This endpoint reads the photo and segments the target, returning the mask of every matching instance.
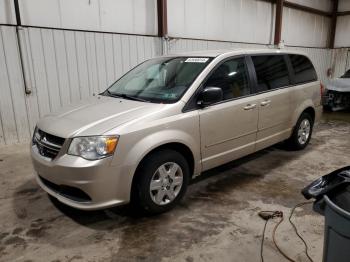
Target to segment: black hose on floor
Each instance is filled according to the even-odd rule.
[[[260,253],[261,261],[264,262],[264,258],[263,253],[265,234],[267,225],[269,220],[278,217],[280,218],[279,222],[274,227],[272,236],[273,238],[273,242],[280,254],[284,256],[288,261],[293,262],[297,262],[293,258],[289,257],[280,247],[277,243],[276,238],[276,232],[279,226],[284,220],[283,212],[281,211],[262,211],[258,213],[261,218],[265,220],[264,229],[263,229],[261,245]],[[306,242],[303,238],[298,231],[296,226],[292,220],[291,220],[296,208],[309,204],[314,203],[311,201],[307,202],[305,202],[299,203],[293,207],[290,214],[289,219],[290,224],[292,225],[295,232],[299,239],[303,242],[305,249],[305,253],[308,258],[310,262],[314,262],[310,255],[309,254],[308,246]]]

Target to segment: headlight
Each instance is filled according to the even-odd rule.
[[[113,154],[116,148],[118,141],[119,136],[94,136],[90,137],[81,137],[73,138],[68,151],[68,154],[71,155],[79,156],[86,159],[91,160],[95,160],[103,158],[109,156]]]
[[[39,130],[36,126],[33,133],[32,142],[32,144],[35,144],[36,142],[36,140],[40,140],[40,137]]]

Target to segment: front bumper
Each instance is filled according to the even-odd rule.
[[[339,108],[346,108],[350,107],[350,92],[342,92],[330,90],[328,90],[324,96],[322,98],[322,105],[331,107],[336,109]]]
[[[51,160],[43,158],[38,152],[35,145],[31,147],[31,156],[33,165],[37,175],[37,181],[41,188],[64,204],[78,209],[87,210],[94,210],[108,208],[113,206],[125,204],[130,201],[130,196],[132,175],[128,173],[121,167],[111,165],[111,157],[99,160],[93,161],[86,160],[82,158],[65,154],[59,155],[55,159]],[[88,196],[86,199],[74,197],[60,190],[60,188],[70,188],[83,193]]]

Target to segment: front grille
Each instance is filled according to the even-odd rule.
[[[39,177],[43,184],[52,190],[61,195],[74,201],[79,202],[91,202],[92,199],[85,192],[80,189],[73,187],[65,185],[58,185],[52,182],[51,182],[40,176]]]
[[[65,140],[64,138],[58,137],[47,133],[39,129],[35,129],[37,130],[34,133],[33,140],[33,144],[37,146],[38,152],[41,155],[52,160],[56,157],[61,149],[63,144]]]

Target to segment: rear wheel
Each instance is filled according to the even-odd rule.
[[[290,149],[296,150],[300,150],[305,148],[308,144],[311,138],[312,134],[314,121],[310,114],[305,112],[299,117],[299,118],[291,136],[287,141],[287,144]]]
[[[165,212],[173,208],[182,198],[186,191],[190,175],[189,167],[185,158],[178,152],[171,150],[161,150],[153,153],[145,158],[140,165],[136,173],[136,178],[135,185],[132,191],[134,204],[136,204],[149,213],[160,213]]]

